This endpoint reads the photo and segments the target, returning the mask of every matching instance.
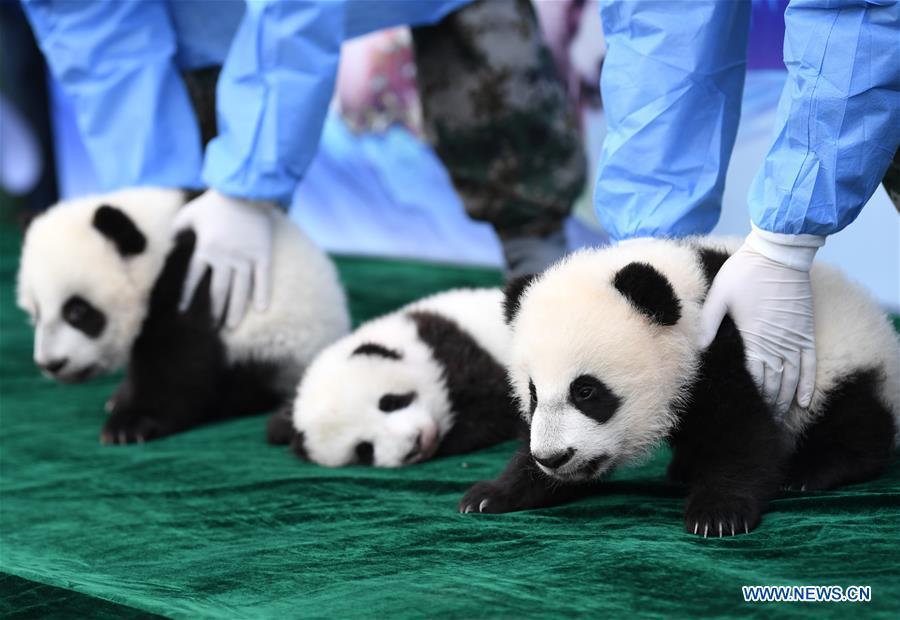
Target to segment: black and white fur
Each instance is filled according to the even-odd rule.
[[[698,347],[700,310],[711,281],[738,243],[698,239],[686,241],[638,240],[575,254],[533,280],[511,287],[507,305],[513,331],[510,377],[531,437],[497,480],[478,483],[462,498],[461,511],[506,512],[562,503],[595,491],[597,479],[617,466],[637,461],[666,439],[674,452],[668,472],[671,479],[689,486],[685,522],[690,533],[718,536],[749,532],[758,525],[768,500],[784,486],[808,491],[828,489],[873,478],[887,466],[900,426],[900,343],[887,317],[869,296],[834,269],[818,263],[812,269],[816,327],[817,369],[815,392],[808,410],[794,404],[782,422],[777,422],[745,368],[743,342],[732,320],[726,317],[712,345],[705,352]]]
[[[293,407],[273,416],[268,427],[270,443],[292,443],[296,455],[330,468],[354,464],[396,468],[434,457],[465,453],[513,438],[521,426],[506,378],[505,365],[508,358],[509,330],[503,319],[503,295],[499,289],[458,289],[427,297],[390,314],[363,324],[354,332],[327,348],[317,357],[302,380]]]
[[[178,190],[140,188],[62,202],[35,219],[25,235],[18,278],[18,304],[32,319],[35,335],[34,360],[47,376],[65,382],[83,381],[127,365],[127,377],[107,405],[111,413],[100,436],[105,443],[132,443],[161,437],[213,420],[269,410],[289,400],[306,366],[320,350],[349,330],[349,319],[344,296],[334,265],[284,214],[272,209],[273,243],[271,300],[266,312],[249,311],[238,327],[229,330],[211,321],[208,273],[187,311],[179,314],[177,305],[194,243],[194,232],[185,232],[172,240],[171,223],[177,209],[185,203],[186,195]]]

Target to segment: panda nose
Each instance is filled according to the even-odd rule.
[[[60,359],[51,360],[47,362],[39,364],[40,368],[49,373],[54,374],[61,370],[65,367],[68,362],[68,358],[62,358]]]
[[[575,448],[570,447],[567,450],[550,454],[545,456],[541,455],[533,454],[534,459],[540,464],[549,469],[558,469],[570,461],[576,452]]]

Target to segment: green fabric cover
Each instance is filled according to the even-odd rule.
[[[704,540],[683,532],[681,490],[664,481],[665,449],[645,465],[619,473],[602,496],[553,509],[496,516],[457,515],[456,503],[470,483],[497,474],[514,447],[512,442],[480,453],[435,461],[400,470],[353,468],[329,470],[300,462],[285,449],[264,444],[264,417],[240,419],[139,446],[107,447],[98,444],[103,402],[114,386],[114,379],[67,387],[40,378],[30,361],[31,335],[23,315],[14,308],[13,287],[19,236],[8,224],[0,230],[0,558],[0,614],[4,617],[136,617],[148,614],[181,617],[312,617],[331,618],[558,617],[638,614],[643,617],[865,615],[897,618],[900,602],[900,463],[896,458],[888,474],[877,481],[829,493],[789,494],[773,503],[760,528],[749,536]],[[495,272],[362,259],[339,260],[357,320],[379,313],[426,293],[462,284],[489,285],[500,280]],[[741,584],[859,584],[872,586],[871,604],[751,604],[742,602]]]

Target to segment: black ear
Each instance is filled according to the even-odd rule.
[[[120,209],[107,205],[102,205],[94,212],[93,226],[102,234],[115,244],[120,254],[124,257],[139,254],[146,248],[146,238],[129,217]]]
[[[652,321],[661,325],[671,326],[677,323],[681,316],[681,306],[668,279],[652,266],[645,263],[634,262],[625,266],[615,275],[613,283],[616,289],[626,297],[638,311],[645,315]]]
[[[512,323],[519,309],[519,304],[521,297],[525,290],[534,280],[538,274],[529,274],[531,275],[520,276],[510,281],[505,288],[504,315],[507,325]]]

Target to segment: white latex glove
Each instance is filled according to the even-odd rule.
[[[172,223],[175,234],[186,229],[193,229],[196,235],[196,245],[183,287],[179,308],[182,312],[187,309],[199,284],[208,268],[212,270],[210,292],[213,320],[221,323],[227,305],[227,327],[234,328],[241,322],[252,295],[255,310],[265,311],[269,302],[270,272],[273,233],[268,208],[278,208],[269,202],[253,201],[227,196],[210,189],[180,209]]]
[[[790,235],[771,233],[754,227],[744,243],[723,265],[713,282],[702,311],[701,326],[701,345],[705,348],[711,344],[726,313],[730,314],[742,336],[745,348],[747,368],[760,388],[766,401],[775,408],[776,415],[784,415],[795,398],[801,407],[809,407],[815,384],[816,364],[813,298],[809,272],[817,249],[825,243],[825,237],[810,235]]]

